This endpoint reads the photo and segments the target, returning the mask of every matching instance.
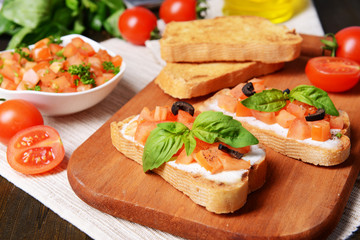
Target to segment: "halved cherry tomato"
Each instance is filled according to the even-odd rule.
[[[152,31],[156,28],[157,24],[157,19],[154,13],[147,9],[143,7],[133,7],[135,8],[130,8],[124,11],[121,15],[118,22],[119,31],[120,31],[125,40],[137,45],[144,45],[145,41],[150,39]]]
[[[13,135],[14,136],[19,131],[32,126],[39,125],[43,125],[44,122],[41,114],[37,108],[34,105],[27,101],[18,99],[19,100],[8,100],[0,104],[0,143],[7,144]]]
[[[336,57],[330,57],[322,56],[320,57],[316,57],[309,60],[306,66],[305,71],[308,78],[312,83],[313,85],[322,89],[329,92],[341,92],[346,91],[350,89],[355,86],[358,82],[360,77],[360,65],[354,61],[348,59]]]
[[[37,174],[46,172],[54,168],[61,163],[64,157],[65,153],[64,147],[58,132],[53,128],[48,126],[40,125],[22,130],[12,137],[7,148],[7,158],[8,162],[13,169],[24,174]]]
[[[166,0],[161,4],[159,12],[160,18],[164,20],[165,23],[168,23],[172,21],[184,21],[195,20],[197,17],[196,9],[197,1],[195,0]]]

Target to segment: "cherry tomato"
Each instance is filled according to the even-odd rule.
[[[313,85],[322,89],[329,92],[341,92],[346,91],[350,89],[356,85],[359,80],[360,76],[360,65],[356,62],[349,59],[342,58],[336,57],[330,57],[323,56],[319,57],[316,57],[309,60],[305,68],[305,72],[308,78],[312,83]]]
[[[38,109],[32,104],[24,100],[16,99],[12,100],[8,100],[0,104],[0,143],[7,144],[11,138],[13,136],[19,131],[26,128],[37,125],[43,125],[44,121],[42,116]]]
[[[195,20],[197,16],[196,13],[196,4],[197,4],[196,0],[164,0],[160,7],[159,14],[160,18],[164,20],[165,23],[168,23],[172,21],[186,21]]]
[[[13,169],[24,174],[37,174],[49,171],[57,166],[63,160],[65,153],[63,145],[58,132],[54,128],[43,125],[38,125],[22,130],[13,136],[8,144],[7,153],[7,158],[8,162]]]
[[[351,26],[353,27],[348,27],[341,30],[335,34],[336,42],[337,40],[338,47],[336,51],[336,56],[338,57],[342,57],[350,59],[355,61],[360,64],[360,26]]]
[[[144,45],[145,41],[150,39],[152,31],[156,28],[157,24],[157,19],[154,13],[147,9],[143,7],[133,7],[135,8],[126,9],[121,15],[118,22],[118,26],[121,33],[125,40],[137,45]]]

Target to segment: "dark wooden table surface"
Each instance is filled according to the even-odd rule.
[[[0,239],[91,239],[91,238],[71,224],[64,220],[41,203],[0,176]],[[335,33],[339,30],[347,26],[360,25],[360,1],[356,0],[313,0],[314,4],[316,8],[323,28],[325,33]],[[0,50],[4,50],[10,38],[6,36],[0,36]],[[360,239],[360,230],[358,230],[348,239]]]

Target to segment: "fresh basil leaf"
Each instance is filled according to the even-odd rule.
[[[219,141],[223,142],[233,147],[237,148],[251,145],[258,144],[258,140],[248,131],[244,128],[242,126],[240,122],[220,112],[206,111],[198,115],[193,124],[191,132],[199,139],[208,143],[213,143]]]
[[[183,123],[177,122],[163,122],[158,124],[157,123],[157,127],[165,130],[171,133],[176,134],[184,134],[186,132],[190,131]]]
[[[339,113],[332,101],[328,95],[325,91],[316,87],[308,85],[299,85],[290,91],[289,97],[290,101],[297,100],[304,103],[308,104],[317,108],[323,108],[327,114],[335,116],[339,116]]]
[[[1,11],[4,17],[11,21],[27,28],[35,29],[41,23],[45,21],[50,19],[51,15],[51,1],[37,0],[28,1],[18,0],[6,0],[3,4]]]
[[[97,11],[98,7],[95,1],[89,0],[82,0],[82,4],[83,4],[85,8],[89,9],[90,12],[94,12]]]
[[[109,17],[107,18],[103,24],[106,31],[112,35],[113,36],[117,37],[122,38],[122,36],[119,30],[118,25],[118,21],[120,16],[123,12],[126,9],[124,8],[122,9],[120,9],[115,12]]]
[[[255,94],[241,101],[241,102],[245,107],[259,111],[266,112],[274,112],[278,111],[283,108],[286,104],[286,99],[282,91],[277,89],[273,89],[269,90],[265,90],[261,92]]]
[[[196,146],[196,141],[191,131],[189,132],[191,133],[184,135],[183,136],[183,140],[185,148],[185,150],[188,157],[194,150]]]
[[[80,3],[79,1],[81,0],[65,0],[66,6],[70,9],[74,11],[78,11],[78,10]]]
[[[144,148],[144,152],[142,157],[143,169],[144,172],[160,167],[164,163],[170,160],[173,155],[182,147],[183,143],[183,139],[182,134],[176,134],[168,131],[160,127],[158,127],[151,132],[145,144]],[[172,130],[177,129],[177,127],[171,127]]]
[[[123,11],[126,7],[123,1],[124,0],[104,0],[101,2],[103,2],[109,7],[112,12],[114,12],[120,9],[123,9]]]

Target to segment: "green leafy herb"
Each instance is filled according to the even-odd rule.
[[[0,85],[1,85],[4,79],[3,75],[1,73],[0,75]]]
[[[335,116],[339,116],[339,113],[332,101],[329,97],[327,93],[323,90],[313,86],[307,85],[299,85],[290,91],[289,98],[291,101],[296,100],[308,104],[317,108],[323,108],[327,114]]]
[[[51,35],[50,37],[49,35],[49,40],[50,40],[48,44],[53,44],[51,43],[56,44],[61,44],[62,42],[61,38],[59,37],[61,36],[55,36]]]
[[[242,103],[245,107],[256,110],[266,112],[273,112],[278,111],[283,108],[286,104],[286,98],[282,91],[280,90],[274,89],[270,89],[272,90],[265,90],[261,92],[257,93],[256,93],[250,97],[243,100]]]
[[[286,100],[290,100],[291,102],[295,100],[308,104],[317,108],[323,108],[327,114],[336,116],[340,116],[336,108],[326,92],[320,89],[313,86],[307,85],[299,85],[290,91],[290,94],[277,89],[265,90],[261,92],[255,94],[241,101],[242,104],[248,108],[260,111],[267,112],[273,112],[278,111],[283,108],[286,104]]]
[[[115,67],[113,63],[110,61],[104,61],[102,64],[102,65],[104,69],[105,70],[109,72],[113,72],[115,75],[119,73],[120,71],[120,70],[119,66]]]
[[[15,48],[14,52],[19,54],[20,56],[20,61],[23,58],[29,61],[35,61],[29,56],[31,55],[27,52],[24,52],[22,47],[19,47]]]
[[[335,136],[338,138],[341,138],[342,137],[342,133],[338,132]]]
[[[90,70],[90,65],[80,64],[78,65],[71,65],[68,70],[68,72],[72,75],[77,75],[80,79],[80,81],[84,84],[90,84],[94,86],[96,85],[93,77],[93,73]]]
[[[167,122],[158,124],[156,129],[151,132],[145,144],[143,157],[142,159],[144,172],[157,168],[167,161],[171,160],[171,158],[184,144],[187,155],[190,155],[194,150],[196,146],[196,141],[194,137],[196,137],[203,141],[210,143],[221,141],[233,147],[238,148],[250,145],[258,144],[258,141],[252,134],[242,127],[241,123],[226,115],[220,112],[207,111],[198,115],[194,122],[193,126],[191,130],[181,123],[177,122]]]

